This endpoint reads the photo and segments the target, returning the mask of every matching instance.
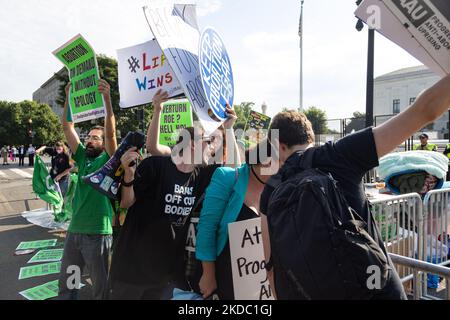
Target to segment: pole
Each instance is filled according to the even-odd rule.
[[[374,29],[369,28],[368,39],[368,50],[367,73],[367,77],[366,100],[366,127],[369,127],[373,125],[373,118],[374,96],[374,40],[375,36]]]
[[[304,0],[301,0],[301,8],[299,26],[300,47],[300,80],[299,85],[300,83],[299,98],[299,107],[300,111],[303,111],[303,60],[303,10]]]
[[[448,122],[449,120],[448,125],[448,139],[450,143],[450,110],[449,108],[448,115]]]

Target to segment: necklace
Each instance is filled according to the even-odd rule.
[[[253,166],[249,166],[251,167],[251,170],[256,179],[262,184],[265,185],[266,183],[261,180],[258,176],[254,170],[254,167]]]

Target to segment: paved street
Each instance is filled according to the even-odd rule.
[[[49,239],[58,239],[58,246],[63,246],[65,234],[64,232],[42,228],[31,224],[20,215],[23,211],[28,211],[46,207],[46,203],[37,198],[32,192],[32,180],[33,168],[27,166],[27,160],[25,160],[25,167],[18,167],[18,162],[5,166],[0,165],[0,276],[0,300],[23,300],[24,298],[18,294],[19,292],[44,283],[57,279],[59,275],[52,275],[21,280],[17,280],[20,268],[26,266],[28,260],[34,255],[14,256],[15,249],[21,241],[29,241]],[[80,298],[89,298],[90,294],[90,288],[88,285],[80,292]],[[48,157],[43,159],[48,163],[50,161]],[[84,278],[83,283],[88,284],[85,279]]]

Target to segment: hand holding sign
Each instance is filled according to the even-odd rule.
[[[100,79],[99,81],[98,88],[99,92],[103,95],[103,99],[104,97],[105,101],[107,101],[111,100],[110,93],[110,86],[108,82],[103,79]]]
[[[235,110],[233,110],[227,103],[226,107],[226,111],[227,119],[224,123],[224,128],[227,129],[232,129],[237,119],[237,116]]]
[[[155,109],[156,110],[161,111],[163,107],[163,103],[169,100],[169,95],[167,91],[160,89],[155,93],[152,104]]]
[[[86,176],[82,177],[83,181],[91,186],[96,190],[112,199],[117,199],[119,184],[122,177],[123,171],[121,164],[122,157],[130,148],[135,147],[138,149],[142,148],[145,142],[145,136],[138,132],[129,132],[120,145],[114,154],[104,166],[98,170]],[[127,163],[130,165],[131,161]],[[125,167],[126,170],[129,167]]]
[[[137,147],[132,147],[134,148],[131,148],[126,152],[124,154],[121,158],[121,163],[126,173],[130,175],[134,175],[135,171],[135,167],[134,165],[138,159],[142,159],[142,157],[137,151]]]

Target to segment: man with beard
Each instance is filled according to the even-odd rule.
[[[99,79],[98,91],[103,95],[106,107],[105,127],[96,126],[91,129],[85,140],[85,146],[80,141],[73,123],[67,120],[70,83],[66,86],[66,99],[63,117],[63,128],[68,144],[72,151],[73,159],[78,167],[78,181],[73,200],[73,214],[66,238],[59,282],[59,299],[76,299],[78,289],[72,275],[77,273],[81,276],[84,267],[88,268],[92,282],[94,300],[103,299],[106,291],[108,272],[108,263],[112,240],[112,207],[108,198],[96,191],[90,186],[82,181],[82,177],[94,172],[102,167],[116,151],[117,147],[115,128],[115,120],[111,104],[110,87],[106,81]]]

